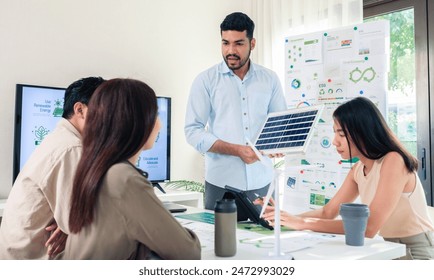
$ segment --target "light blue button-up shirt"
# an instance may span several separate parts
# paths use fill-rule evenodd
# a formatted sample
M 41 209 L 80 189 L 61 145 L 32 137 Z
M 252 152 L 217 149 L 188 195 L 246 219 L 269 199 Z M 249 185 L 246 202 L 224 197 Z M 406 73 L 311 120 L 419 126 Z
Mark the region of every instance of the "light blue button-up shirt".
M 245 164 L 239 157 L 209 152 L 207 152 L 218 139 L 229 143 L 246 145 L 246 138 L 254 142 L 262 127 L 268 113 L 286 110 L 287 106 L 280 81 L 274 72 L 264 67 L 250 62 L 250 69 L 242 80 L 229 69 L 224 61 L 197 75 L 192 85 L 188 102 L 184 129 L 187 141 L 191 145 L 201 153 L 205 154 L 205 181 L 220 187 L 227 185 L 243 190 L 251 190 L 261 188 L 270 183 L 272 179 L 272 165 L 270 161 L 267 168 L 261 163 Z

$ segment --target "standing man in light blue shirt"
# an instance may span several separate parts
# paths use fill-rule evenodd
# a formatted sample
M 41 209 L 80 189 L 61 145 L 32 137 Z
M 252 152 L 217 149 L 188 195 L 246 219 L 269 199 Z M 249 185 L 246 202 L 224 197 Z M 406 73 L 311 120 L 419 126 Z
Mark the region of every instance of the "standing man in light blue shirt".
M 205 209 L 214 209 L 215 201 L 221 199 L 225 192 L 224 187 L 229 186 L 246 191 L 251 198 L 256 198 L 255 193 L 261 196 L 265 196 L 272 178 L 272 163 L 269 168 L 259 162 L 254 152 L 248 145 L 246 139 L 253 142 L 259 133 L 268 113 L 286 110 L 287 106 L 280 81 L 273 71 L 251 62 L 250 55 L 257 41 L 253 37 L 254 23 L 248 16 L 239 12 L 228 15 L 220 25 L 222 54 L 224 61 L 200 73 L 194 81 L 192 85 L 187 108 L 185 124 L 185 134 L 188 143 L 201 153 L 205 154 L 206 173 L 205 178 Z M 238 221 L 247 219 L 239 212 Z

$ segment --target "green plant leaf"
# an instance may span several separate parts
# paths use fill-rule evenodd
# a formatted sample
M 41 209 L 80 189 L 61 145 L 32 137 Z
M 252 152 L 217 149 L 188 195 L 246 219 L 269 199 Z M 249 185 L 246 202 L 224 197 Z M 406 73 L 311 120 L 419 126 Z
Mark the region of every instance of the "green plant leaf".
M 192 191 L 204 193 L 204 184 L 199 182 L 186 180 L 175 180 L 177 181 L 172 181 L 166 182 L 165 187 L 169 189 L 183 189 L 188 191 Z

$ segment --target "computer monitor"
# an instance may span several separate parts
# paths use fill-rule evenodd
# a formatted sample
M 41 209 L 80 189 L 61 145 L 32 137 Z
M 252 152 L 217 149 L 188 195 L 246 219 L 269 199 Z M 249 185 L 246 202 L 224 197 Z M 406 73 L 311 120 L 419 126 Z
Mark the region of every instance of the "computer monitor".
M 16 84 L 16 90 L 14 136 L 13 169 L 13 182 L 33 151 L 56 126 L 63 113 L 63 108 L 65 88 L 22 84 Z M 142 152 L 139 158 L 138 167 L 149 174 L 148 179 L 154 184 L 170 180 L 170 160 L 171 118 L 171 97 L 157 97 L 159 117 L 161 121 L 162 125 L 160 132 L 152 149 Z
M 160 182 L 170 181 L 170 152 L 171 130 L 171 97 L 157 97 L 158 109 L 159 117 L 162 125 L 153 148 L 142 152 L 138 159 L 137 166 L 142 170 L 148 172 L 148 178 L 155 186 Z

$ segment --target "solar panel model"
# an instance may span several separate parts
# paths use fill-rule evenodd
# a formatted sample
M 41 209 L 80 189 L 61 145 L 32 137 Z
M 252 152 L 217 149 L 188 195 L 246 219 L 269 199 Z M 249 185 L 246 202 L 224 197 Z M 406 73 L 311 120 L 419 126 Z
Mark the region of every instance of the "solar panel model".
M 313 134 L 314 127 L 318 122 L 324 106 L 322 105 L 316 105 L 291 109 L 284 111 L 272 113 L 269 114 L 255 142 L 254 146 L 265 154 L 270 154 L 281 153 L 285 154 L 296 153 L 304 153 Z

